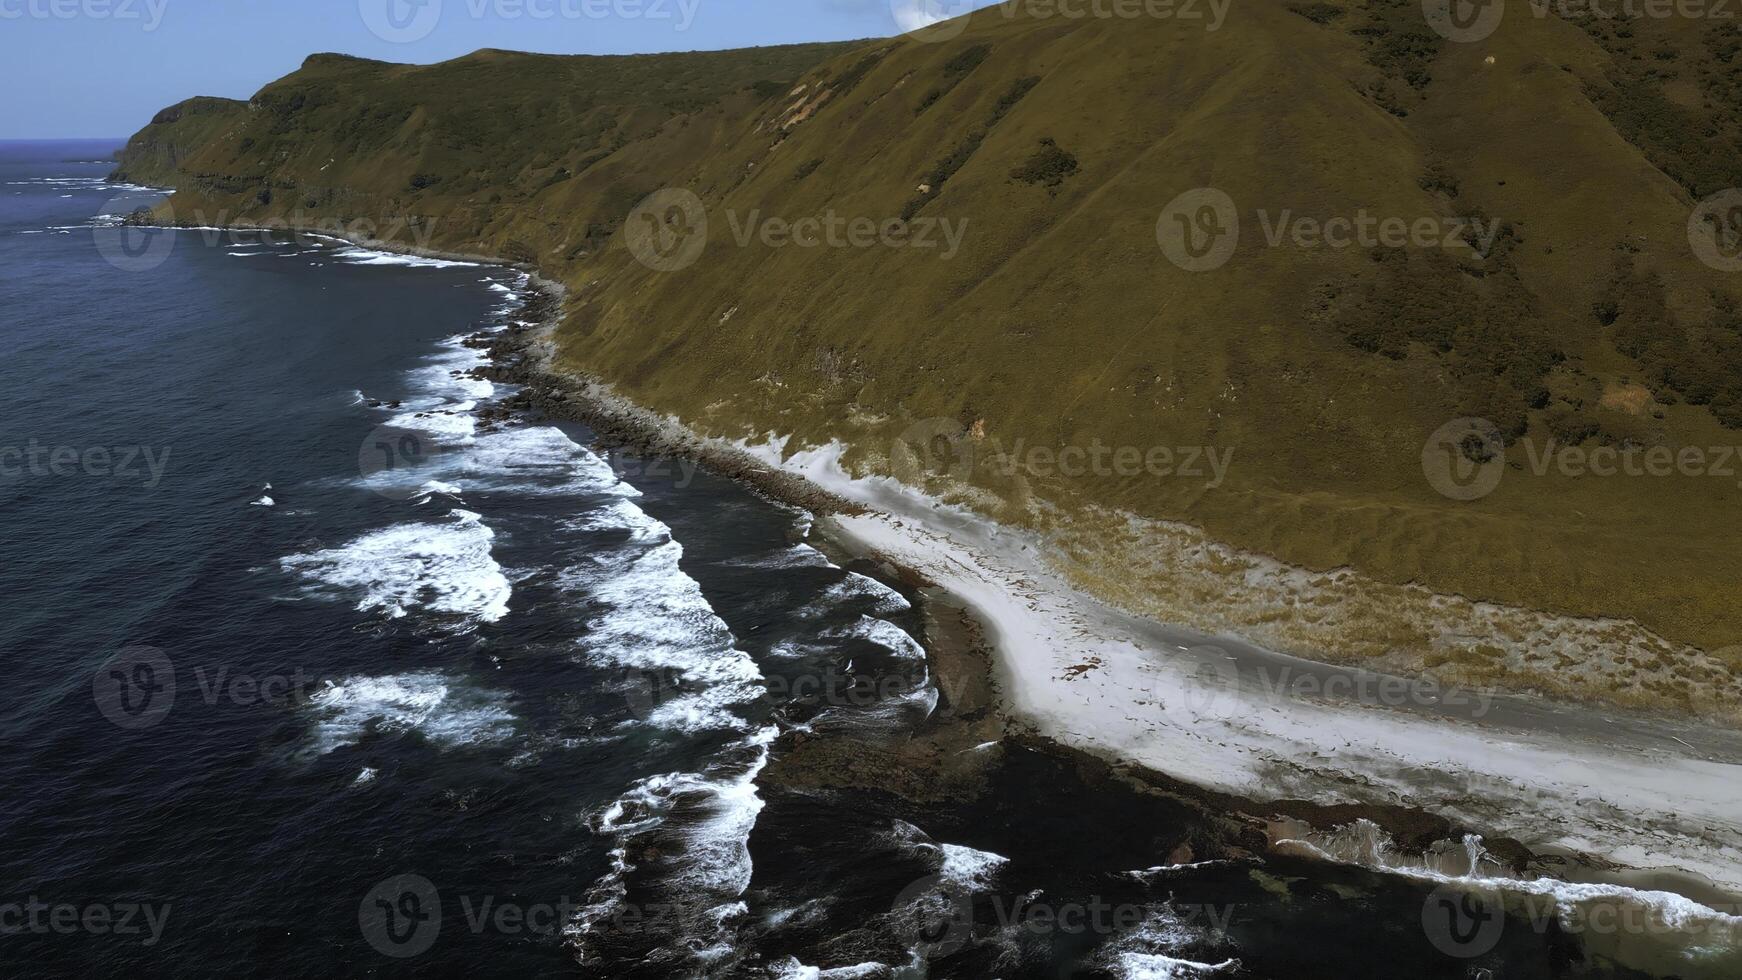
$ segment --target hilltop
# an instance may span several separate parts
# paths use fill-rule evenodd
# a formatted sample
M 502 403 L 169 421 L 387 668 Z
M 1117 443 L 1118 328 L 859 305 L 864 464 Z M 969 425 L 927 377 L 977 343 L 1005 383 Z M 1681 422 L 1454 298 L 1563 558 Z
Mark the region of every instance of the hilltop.
M 1733 583 L 1742 579 L 1742 470 L 1609 477 L 1539 466 L 1545 447 L 1669 452 L 1742 445 L 1742 282 L 1689 245 L 1697 203 L 1742 181 L 1742 32 L 1730 21 L 1600 19 L 1514 3 L 1491 37 L 1449 41 L 1405 1 L 1238 4 L 1221 21 L 1036 17 L 1003 5 L 931 38 L 635 57 L 566 57 L 486 52 L 428 67 L 320 55 L 251 99 L 155 120 L 122 155 L 122 174 L 174 183 L 177 220 L 413 219 L 434 246 L 528 262 L 571 286 L 558 362 L 714 436 L 843 444 L 859 472 L 891 473 L 1050 539 L 1072 581 L 1126 608 L 1316 657 L 1716 715 L 1735 711 L 1742 623 Z M 1058 472 L 1057 452 L 1099 446 L 1227 453 L 1226 473 Z M 886 236 L 802 248 L 766 221 L 924 226 L 936 248 Z M 1437 487 L 1423 461 L 1446 424 L 1469 417 L 1489 424 L 1451 435 L 1452 467 L 1497 476 L 1485 496 Z M 961 465 L 917 466 L 914 433 L 943 440 Z M 1229 222 L 1241 228 L 1223 254 L 1194 247 Z M 1019 445 L 1047 450 L 1010 471 L 999 452 Z M 687 191 L 656 212 L 635 209 L 662 189 Z M 1358 241 L 1325 244 L 1340 218 Z M 1395 222 L 1430 232 L 1391 242 Z
M 182 161 L 246 120 L 247 103 L 236 100 L 200 96 L 191 98 L 160 111 L 144 129 L 134 135 L 117 157 L 121 167 L 110 176 L 112 181 L 141 183 L 155 186 L 175 186 L 183 176 Z

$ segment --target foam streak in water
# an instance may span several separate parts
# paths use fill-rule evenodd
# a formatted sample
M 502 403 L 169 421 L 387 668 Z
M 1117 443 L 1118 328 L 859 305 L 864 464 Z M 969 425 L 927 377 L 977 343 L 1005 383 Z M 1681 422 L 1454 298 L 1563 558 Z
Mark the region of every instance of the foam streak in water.
M 496 622 L 506 615 L 512 587 L 492 555 L 493 533 L 474 512 L 454 510 L 446 522 L 401 524 L 362 536 L 342 547 L 291 556 L 280 561 L 283 570 L 302 576 L 316 593 L 353 600 L 360 611 L 379 611 L 396 619 L 416 609 L 465 617 L 473 621 Z

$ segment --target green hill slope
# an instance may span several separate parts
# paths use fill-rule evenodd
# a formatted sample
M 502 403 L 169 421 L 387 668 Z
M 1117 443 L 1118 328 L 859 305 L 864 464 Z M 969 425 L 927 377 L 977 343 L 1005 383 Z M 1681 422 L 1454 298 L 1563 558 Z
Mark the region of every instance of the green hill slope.
M 1032 17 L 1006 6 L 977 13 L 956 38 L 632 58 L 562 58 L 486 52 L 428 68 L 320 56 L 255 97 L 246 118 L 182 161 L 176 216 L 219 211 L 231 220 L 418 217 L 435 246 L 531 261 L 573 285 L 561 361 L 716 435 L 794 434 L 797 444 L 844 440 L 855 465 L 920 481 L 1016 523 L 1072 528 L 1081 581 L 1133 606 L 1167 579 L 1135 577 L 1127 517 L 1188 523 L 1227 544 L 1310 569 L 1354 568 L 1364 579 L 1578 616 L 1634 620 L 1667 639 L 1713 650 L 1741 642 L 1742 460 L 1725 477 L 1712 455 L 1742 443 L 1742 282 L 1697 255 L 1687 229 L 1697 201 L 1742 180 L 1739 35 L 1724 22 L 1572 20 L 1516 3 L 1490 38 L 1454 43 L 1431 31 L 1416 3 L 1237 5 L 1214 31 L 1202 20 Z M 1223 479 L 1115 465 L 1065 475 L 1052 454 L 1093 446 L 1234 452 Z M 1466 438 L 1448 465 L 1501 476 L 1492 491 L 1471 501 L 1441 492 L 1423 467 L 1436 430 L 1466 416 L 1491 421 L 1493 445 Z M 1702 467 L 1633 476 L 1536 470 L 1551 444 L 1585 453 L 1712 450 Z M 916 425 L 973 455 L 971 469 L 912 473 L 901 444 Z M 1227 223 L 1203 202 L 1227 200 L 1240 231 L 1223 263 L 1197 272 L 1179 249 Z M 1670 667 L 1622 682 L 1649 703 L 1680 703 L 1707 676 Z M 703 209 L 658 229 L 636 205 L 665 187 L 688 191 Z M 834 223 L 836 244 L 798 245 L 767 221 Z M 1550 674 L 1495 660 L 1487 675 L 1554 690 Z M 1386 646 L 1371 640 L 1305 652 L 1336 658 Z M 1428 650 L 1440 640 L 1420 629 L 1389 642 Z M 998 449 L 1043 447 L 1010 471 Z M 906 218 L 902 236 L 853 233 L 863 230 Z
M 248 104 L 235 100 L 207 97 L 195 97 L 160 111 L 148 126 L 133 136 L 118 156 L 120 168 L 110 176 L 115 182 L 132 182 L 156 186 L 177 186 L 185 176 L 180 165 L 186 159 L 246 120 Z

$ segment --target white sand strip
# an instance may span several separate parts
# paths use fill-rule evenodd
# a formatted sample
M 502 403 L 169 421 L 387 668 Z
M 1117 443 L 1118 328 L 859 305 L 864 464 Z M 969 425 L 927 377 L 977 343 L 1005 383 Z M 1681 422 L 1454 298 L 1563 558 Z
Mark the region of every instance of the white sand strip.
M 875 511 L 871 515 L 830 518 L 832 534 L 923 575 L 957 596 L 979 615 L 998 654 L 997 677 L 1006 709 L 1015 722 L 1070 747 L 1133 762 L 1187 783 L 1260 801 L 1278 799 L 1408 806 L 1438 813 L 1494 836 L 1512 837 L 1537 850 L 1568 849 L 1642 870 L 1663 869 L 1696 875 L 1731 893 L 1742 893 L 1742 767 L 1660 747 L 1622 744 L 1544 730 L 1513 730 L 1346 702 L 1290 697 L 1241 680 L 1237 668 L 1216 665 L 1214 650 L 1164 648 L 1126 616 L 1071 588 L 1037 559 L 1035 545 L 1024 536 L 927 499 L 890 480 L 849 478 L 838 466 L 838 447 L 807 451 L 783 458 L 779 445 L 734 447 Z

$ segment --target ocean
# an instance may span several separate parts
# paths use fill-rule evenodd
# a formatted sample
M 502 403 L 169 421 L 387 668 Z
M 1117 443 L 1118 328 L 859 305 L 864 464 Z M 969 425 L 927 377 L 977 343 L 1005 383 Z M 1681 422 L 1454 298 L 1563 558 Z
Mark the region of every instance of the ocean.
M 934 671 L 926 596 L 892 570 L 839 554 L 812 534 L 812 517 L 689 462 L 609 450 L 583 425 L 542 417 L 517 402 L 515 387 L 481 378 L 483 340 L 515 329 L 533 284 L 511 268 L 374 253 L 339 241 L 237 232 L 124 229 L 115 220 L 160 193 L 105 183 L 114 142 L 0 144 L 0 419 L 0 640 L 9 679 L 0 709 L 0 971 L 9 976 L 776 977 L 1476 978 L 1723 976 L 1689 947 L 1622 956 L 1562 925 L 1445 906 L 1440 880 L 1249 852 L 1200 861 L 1205 841 L 1227 837 L 1212 806 L 1151 794 L 1099 766 L 1014 740 L 972 747 L 988 757 L 962 792 L 904 792 L 898 761 L 956 710 Z

